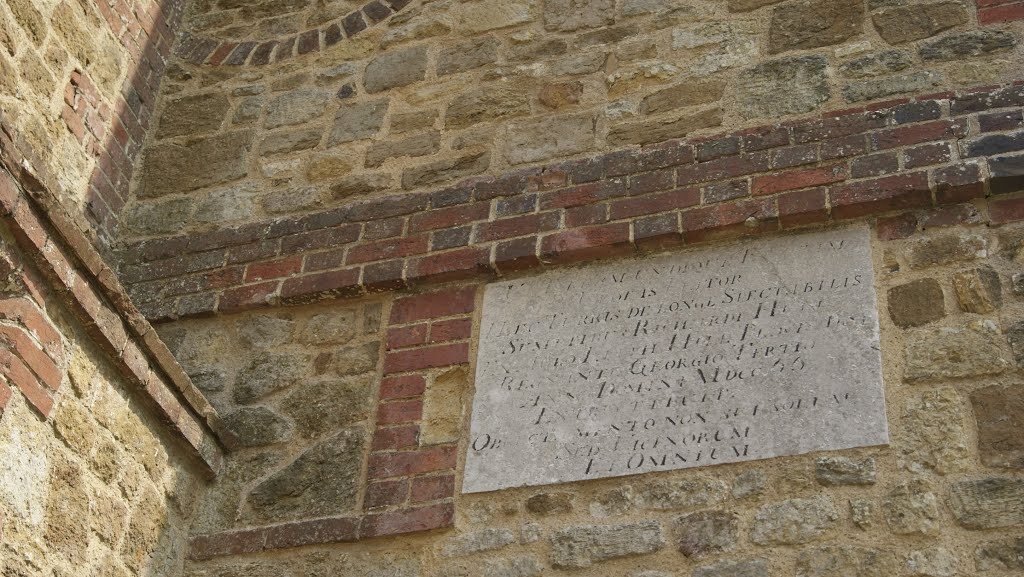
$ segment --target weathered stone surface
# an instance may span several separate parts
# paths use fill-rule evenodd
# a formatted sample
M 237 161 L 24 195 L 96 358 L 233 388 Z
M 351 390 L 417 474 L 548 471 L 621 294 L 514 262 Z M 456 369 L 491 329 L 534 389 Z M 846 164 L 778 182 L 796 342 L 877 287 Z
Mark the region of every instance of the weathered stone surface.
M 409 41 L 418 40 L 447 35 L 451 30 L 451 24 L 445 17 L 423 16 L 411 19 L 407 24 L 389 29 L 381 39 L 381 48 L 386 49 L 394 45 Z
M 741 498 L 762 494 L 767 486 L 767 477 L 761 470 L 751 470 L 737 476 L 734 482 L 731 494 L 735 498 Z
M 49 498 L 41 504 L 45 507 L 45 537 L 47 545 L 52 554 L 70 564 L 84 564 L 89 538 L 90 503 L 88 494 L 82 491 L 86 480 L 86 470 L 63 454 L 53 455 L 48 473 L 46 494 Z
M 225 426 L 237 436 L 239 444 L 244 447 L 253 447 L 267 445 L 288 440 L 290 436 L 290 429 L 289 422 L 266 407 L 244 407 L 224 416 L 223 421 Z
M 543 516 L 562 514 L 573 512 L 574 495 L 571 493 L 561 492 L 540 493 L 526 500 L 525 506 L 526 510 L 533 514 Z
M 579 103 L 581 97 L 583 92 L 583 85 L 579 82 L 567 82 L 563 83 L 546 84 L 538 91 L 538 101 L 545 107 L 556 110 Z
M 597 495 L 590 504 L 589 509 L 591 516 L 599 518 L 621 515 L 632 509 L 634 501 L 634 492 L 631 486 L 626 485 L 608 490 Z
M 889 316 L 898 327 L 905 328 L 921 326 L 945 317 L 944 295 L 942 289 L 937 280 L 930 278 L 924 278 L 888 289 L 887 295 Z
M 694 569 L 693 577 L 770 577 L 769 569 L 767 561 L 763 559 L 749 559 L 736 561 L 730 560 L 725 560 L 709 565 L 700 566 Z
M 500 44 L 498 40 L 490 35 L 442 49 L 439 55 L 437 69 L 439 75 L 453 74 L 470 70 L 496 62 L 498 48 Z
M 490 164 L 490 153 L 481 152 L 454 158 L 432 162 L 427 164 L 407 169 L 402 173 L 402 186 L 407 190 L 478 174 L 485 172 Z
M 194 95 L 168 100 L 163 109 L 158 123 L 157 138 L 167 138 L 184 135 L 193 136 L 215 131 L 220 127 L 230 107 L 230 103 L 225 95 L 219 92 Z
M 336 180 L 350 173 L 353 169 L 351 162 L 351 158 L 347 155 L 324 154 L 326 155 L 311 155 L 305 160 L 306 164 L 305 174 L 307 179 L 313 183 Z
M 1018 367 L 1024 367 L 1024 321 L 1019 321 L 1009 326 L 1006 330 L 1006 335 L 1012 351 L 1014 359 Z
M 328 344 L 345 344 L 351 341 L 358 333 L 357 321 L 358 309 L 351 307 L 339 307 L 311 317 L 297 333 L 298 341 L 305 344 L 323 345 Z
M 962 309 L 966 312 L 972 313 L 985 314 L 992 312 L 1002 305 L 1002 294 L 1001 285 L 998 273 L 990 267 L 985 266 L 958 272 L 953 277 L 953 285 Z
M 1018 571 L 1024 570 L 1024 538 L 1017 538 L 992 542 L 982 545 L 975 550 L 975 558 L 978 570 L 983 571 L 1001 570 Z
M 695 50 L 695 57 L 686 61 L 683 65 L 688 75 L 698 78 L 707 77 L 719 71 L 749 64 L 756 61 L 758 57 L 761 33 L 759 28 L 746 21 L 735 21 L 731 22 L 715 21 L 673 30 L 672 43 L 673 48 Z
M 673 528 L 677 537 L 676 542 L 678 550 L 688 557 L 692 557 L 729 550 L 734 547 L 738 539 L 739 527 L 739 518 L 735 513 L 717 510 L 693 513 L 677 518 L 674 523 Z
M 237 125 L 242 125 L 254 123 L 259 117 L 262 112 L 265 100 L 261 97 L 249 97 L 241 100 L 237 106 L 231 120 L 232 124 Z
M 920 57 L 927 61 L 949 61 L 978 56 L 1007 50 L 1017 45 L 1018 39 L 1010 32 L 998 30 L 977 30 L 948 36 L 926 43 L 919 48 Z
M 591 526 L 571 527 L 557 531 L 551 538 L 551 564 L 558 568 L 580 568 L 589 567 L 594 563 L 625 556 L 652 553 L 664 548 L 665 542 L 660 525 L 654 521 L 645 521 L 640 523 L 621 525 Z
M 542 528 L 538 523 L 530 522 L 522 525 L 520 529 L 520 536 L 519 540 L 520 544 L 525 545 L 539 541 L 542 535 Z
M 300 130 L 287 130 L 277 131 L 267 134 L 260 143 L 259 150 L 261 156 L 266 156 L 289 153 L 314 148 L 320 143 L 322 132 L 321 128 L 307 128 Z
M 956 390 L 949 387 L 923 393 L 920 398 L 909 400 L 903 413 L 903 423 L 905 431 L 905 441 L 900 445 L 904 460 L 903 465 L 911 471 L 918 472 L 929 470 L 944 474 L 965 470 L 970 465 L 970 452 L 967 446 L 962 400 Z
M 722 502 L 726 497 L 728 489 L 725 483 L 719 480 L 697 479 L 675 479 L 669 480 L 652 481 L 639 486 L 636 502 L 640 508 L 655 510 L 669 510 L 701 507 Z
M 425 79 L 427 63 L 427 53 L 425 45 L 406 49 L 387 51 L 373 59 L 368 63 L 364 73 L 363 83 L 367 93 L 374 94 L 388 89 L 407 85 Z
M 537 13 L 540 4 L 539 0 L 484 0 L 480 2 L 467 2 L 459 3 L 451 12 L 456 19 L 456 29 L 472 34 L 502 28 L 534 21 L 537 17 Z
M 885 518 L 890 529 L 894 534 L 909 535 L 934 535 L 940 531 L 941 516 L 937 497 L 928 483 L 918 479 L 899 485 L 887 494 L 882 507 Z
M 474 90 L 455 97 L 448 106 L 445 118 L 445 126 L 449 128 L 465 128 L 479 123 L 528 114 L 530 110 L 528 94 L 521 90 L 510 88 L 490 88 L 486 90 Z
M 863 530 L 868 530 L 874 526 L 875 514 L 876 506 L 874 502 L 866 499 L 854 499 L 850 501 L 851 519 L 856 526 Z
M 734 87 L 741 114 L 746 118 L 765 117 L 776 117 L 809 112 L 816 109 L 831 96 L 827 76 L 827 59 L 822 56 L 799 56 L 784 58 L 763 63 L 741 73 Z
M 621 145 L 626 144 L 648 144 L 685 136 L 692 132 L 705 128 L 720 126 L 723 120 L 723 114 L 721 109 L 715 108 L 710 110 L 657 121 L 651 121 L 627 123 L 612 126 L 608 134 L 607 140 L 609 144 Z
M 720 80 L 711 80 L 700 82 L 687 82 L 654 92 L 643 99 L 640 105 L 640 113 L 645 114 L 655 114 L 684 107 L 710 103 L 720 100 L 724 93 L 725 83 Z
M 904 70 L 913 65 L 913 59 L 910 54 L 897 50 L 891 50 L 857 58 L 841 65 L 838 70 L 843 77 L 856 79 L 869 78 L 886 75 Z
M 242 131 L 225 133 L 220 135 L 190 141 L 184 144 L 172 143 L 159 143 L 148 148 L 142 163 L 142 183 L 137 189 L 137 195 L 141 198 L 150 198 L 189 191 L 238 179 L 246 175 L 246 157 L 250 145 L 251 133 Z
M 288 387 L 308 375 L 311 360 L 308 356 L 292 353 L 268 352 L 251 359 L 249 363 L 239 374 L 233 393 L 234 401 L 240 404 L 249 404 L 271 393 Z
M 194 209 L 194 198 L 184 197 L 152 202 L 131 204 L 125 210 L 122 217 L 122 225 L 129 230 L 142 235 L 174 233 L 183 229 L 191 217 Z
M 350 197 L 369 194 L 375 192 L 392 189 L 393 184 L 391 175 L 386 173 L 372 173 L 370 174 L 364 174 L 347 177 L 331 185 L 330 190 L 331 195 L 334 200 L 341 200 Z
M 917 92 L 939 85 L 941 78 L 938 74 L 930 71 L 922 71 L 881 78 L 870 79 L 857 82 L 852 82 L 844 86 L 842 90 L 844 99 L 850 103 L 868 100 L 875 100 L 904 93 Z
M 889 44 L 900 44 L 929 37 L 945 30 L 967 22 L 968 16 L 964 4 L 956 1 L 944 1 L 892 7 L 875 12 L 872 16 L 873 23 L 880 36 Z
M 502 528 L 488 528 L 477 531 L 466 533 L 458 536 L 448 542 L 444 549 L 444 554 L 451 557 L 468 555 L 503 548 L 515 542 L 515 536 L 511 530 Z
M 944 234 L 918 240 L 909 248 L 907 256 L 908 262 L 912 268 L 923 268 L 979 258 L 985 258 L 988 254 L 988 242 L 983 236 L 972 234 L 944 233 Z
M 936 547 L 931 549 L 912 551 L 907 558 L 906 566 L 911 575 L 930 577 L 952 577 L 958 574 L 957 568 L 958 560 L 952 552 L 943 547 Z
M 323 116 L 332 96 L 330 92 L 312 89 L 301 89 L 287 92 L 271 101 L 267 107 L 267 113 L 264 123 L 265 128 L 271 129 L 286 126 L 302 124 Z
M 304 383 L 291 391 L 281 404 L 281 410 L 294 421 L 298 434 L 305 438 L 315 438 L 340 428 L 363 421 L 368 417 L 370 392 L 370 384 L 367 378 L 359 379 L 334 379 L 323 382 L 314 381 Z
M 815 476 L 819 483 L 826 486 L 855 485 L 870 485 L 876 482 L 876 467 L 875 460 L 869 457 L 861 460 L 838 456 L 836 457 L 822 457 L 815 460 Z
M 427 132 L 396 141 L 381 142 L 372 144 L 367 150 L 365 162 L 365 167 L 378 167 L 389 159 L 403 157 L 419 157 L 429 155 L 440 150 L 440 134 L 436 132 Z
M 904 379 L 909 382 L 917 382 L 985 375 L 999 374 L 1011 367 L 1004 340 L 995 324 L 990 321 L 977 321 L 964 326 L 937 328 L 919 331 L 909 335 L 905 345 L 905 362 Z
M 544 18 L 545 28 L 550 31 L 568 32 L 584 28 L 593 28 L 612 24 L 614 20 L 615 0 L 544 0 Z
M 421 442 L 428 444 L 438 444 L 458 441 L 463 430 L 463 419 L 466 407 L 466 396 L 470 390 L 469 375 L 464 368 L 458 367 L 435 376 L 425 392 L 421 430 Z
M 534 557 L 527 555 L 520 555 L 514 557 L 492 560 L 486 562 L 483 568 L 482 577 L 534 577 L 542 574 L 544 569 L 539 560 Z
M 290 318 L 272 315 L 255 314 L 239 320 L 236 326 L 241 340 L 246 346 L 262 349 L 267 349 L 287 343 L 291 340 L 294 321 Z
M 824 497 L 818 497 L 811 499 L 792 499 L 761 507 L 755 517 L 750 539 L 755 543 L 761 545 L 791 545 L 807 543 L 819 538 L 836 523 L 840 515 L 831 499 Z
M 862 2 L 851 0 L 802 0 L 773 9 L 769 38 L 769 53 L 777 53 L 789 50 L 812 48 L 837 44 L 860 34 L 863 28 L 864 7 Z
M 257 517 L 266 520 L 278 520 L 319 517 L 347 512 L 355 506 L 361 466 L 365 432 L 359 429 L 344 429 L 333 436 L 310 447 L 289 465 L 270 476 L 253 489 L 247 500 Z
M 950 488 L 949 502 L 955 518 L 963 526 L 970 529 L 990 529 L 1020 526 L 1024 525 L 1024 478 L 991 477 L 984 479 L 955 483 Z
M 797 558 L 797 577 L 887 577 L 895 572 L 897 564 L 894 555 L 890 552 L 870 548 L 846 546 L 826 546 L 818 548 L 802 551 Z
M 332 350 L 318 355 L 314 362 L 315 375 L 348 376 L 362 374 L 373 370 L 377 367 L 380 350 L 380 343 L 376 341 Z
M 982 461 L 986 466 L 1019 469 L 1024 469 L 1024 392 L 1024 388 L 1018 385 L 1009 387 L 991 386 L 973 391 L 970 396 L 978 431 L 978 448 Z
M 433 128 L 439 115 L 438 111 L 434 110 L 419 110 L 419 111 L 407 113 L 396 113 L 391 116 L 390 123 L 391 133 L 393 134 Z
M 539 161 L 584 152 L 594 147 L 596 135 L 596 118 L 589 113 L 566 116 L 543 118 L 539 120 L 509 124 L 505 157 L 512 165 Z
M 382 127 L 388 104 L 388 99 L 380 99 L 354 104 L 344 105 L 339 108 L 334 117 L 334 123 L 328 137 L 328 147 L 343 143 L 368 138 L 377 134 Z

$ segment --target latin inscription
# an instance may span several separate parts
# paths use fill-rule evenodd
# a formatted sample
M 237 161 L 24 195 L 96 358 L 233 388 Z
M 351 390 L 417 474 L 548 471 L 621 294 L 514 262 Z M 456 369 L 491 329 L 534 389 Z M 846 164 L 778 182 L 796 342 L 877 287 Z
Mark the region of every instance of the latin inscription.
M 869 234 L 859 228 L 769 239 L 714 249 L 547 273 L 537 277 L 489 285 L 485 292 L 470 440 L 463 491 L 467 493 L 675 469 L 888 443 Z

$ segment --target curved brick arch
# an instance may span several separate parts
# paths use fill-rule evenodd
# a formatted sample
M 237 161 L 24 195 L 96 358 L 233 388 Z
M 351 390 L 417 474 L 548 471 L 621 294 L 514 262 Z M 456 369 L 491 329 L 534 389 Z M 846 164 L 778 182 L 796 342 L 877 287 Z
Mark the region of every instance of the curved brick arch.
M 249 41 L 219 40 L 197 36 L 186 36 L 174 47 L 175 55 L 192 64 L 215 66 L 224 65 L 247 66 L 259 66 L 283 61 L 292 57 L 320 51 L 333 46 L 345 39 L 353 37 L 365 30 L 382 22 L 408 6 L 412 0 L 371 0 L 357 10 L 320 26 L 287 37 L 263 41 Z

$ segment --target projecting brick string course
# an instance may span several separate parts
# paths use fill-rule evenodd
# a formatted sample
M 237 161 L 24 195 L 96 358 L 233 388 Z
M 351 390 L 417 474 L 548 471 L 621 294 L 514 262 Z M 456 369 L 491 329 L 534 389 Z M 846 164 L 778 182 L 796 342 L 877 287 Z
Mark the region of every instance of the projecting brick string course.
M 908 210 L 944 207 L 991 196 L 987 216 L 994 225 L 1024 218 L 1024 198 L 1009 195 L 1024 189 L 1024 80 L 1013 84 L 890 102 L 711 137 L 671 142 L 467 181 L 443 190 L 382 197 L 319 213 L 242 226 L 211 233 L 140 241 L 122 252 L 120 275 L 148 318 L 159 320 L 305 302 L 477 277 L 489 277 L 537 267 L 656 250 L 728 236 L 748 235 Z M 438 346 L 437 354 L 460 355 L 457 345 Z M 388 362 L 399 368 L 412 356 L 399 356 Z

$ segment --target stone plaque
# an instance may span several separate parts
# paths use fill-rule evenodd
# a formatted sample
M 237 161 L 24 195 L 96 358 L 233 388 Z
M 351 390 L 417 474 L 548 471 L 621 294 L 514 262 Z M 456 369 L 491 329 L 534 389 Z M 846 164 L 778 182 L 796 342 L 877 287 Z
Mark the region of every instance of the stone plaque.
M 874 279 L 868 230 L 860 228 L 773 238 L 710 249 L 545 273 L 536 277 L 490 284 L 485 291 L 470 439 L 463 488 L 466 493 L 651 472 L 888 443 L 883 390 Z

